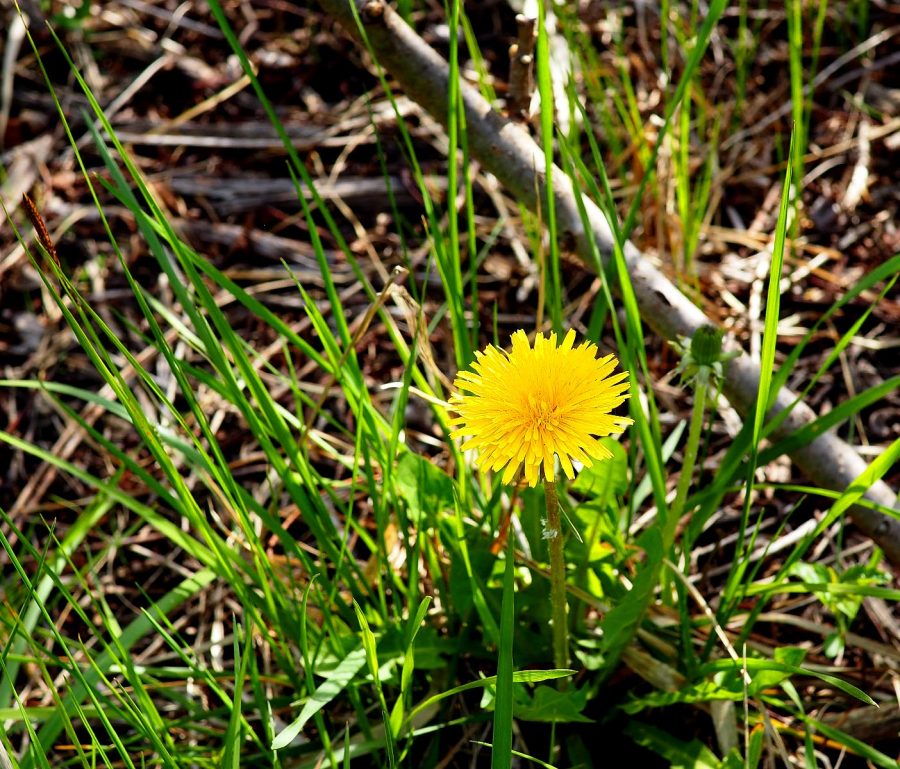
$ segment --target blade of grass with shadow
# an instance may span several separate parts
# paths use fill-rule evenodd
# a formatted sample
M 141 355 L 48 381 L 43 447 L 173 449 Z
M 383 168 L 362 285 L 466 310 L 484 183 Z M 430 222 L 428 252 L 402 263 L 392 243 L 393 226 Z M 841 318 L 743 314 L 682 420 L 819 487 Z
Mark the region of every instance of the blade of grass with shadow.
M 206 517 L 200 510 L 173 464 L 160 444 L 156 433 L 144 417 L 143 412 L 130 390 L 109 359 L 88 319 L 92 320 L 107 339 L 113 343 L 127 358 L 136 372 L 141 375 L 145 384 L 162 399 L 162 395 L 150 376 L 146 374 L 130 353 L 121 343 L 118 338 L 80 297 L 57 267 L 55 276 L 73 301 L 73 305 L 84 321 L 80 326 L 74 316 L 63 303 L 44 272 L 40 272 L 41 276 L 82 345 L 96 366 L 128 411 L 130 419 L 177 492 L 180 505 L 190 519 L 204 535 L 206 540 L 216 546 L 222 567 L 234 557 L 230 549 L 221 544 L 206 522 Z M 220 365 L 220 370 L 230 371 L 225 364 L 217 342 L 195 308 L 181 281 L 180 276 L 174 275 L 170 269 L 169 274 L 185 310 L 193 318 L 195 328 L 201 332 L 205 349 Z M 141 178 L 120 145 L 117 146 L 120 156 L 130 170 L 133 178 L 156 215 L 156 222 L 168 232 L 173 246 L 177 252 L 179 243 L 143 183 Z M 150 228 L 144 226 L 144 232 L 152 249 L 159 259 L 165 270 L 169 264 L 167 258 Z M 115 142 L 115 135 L 86 85 L 79 80 L 100 121 Z M 82 169 L 112 244 L 118 250 L 93 189 L 82 164 Z M 173 371 L 177 374 L 180 369 L 175 356 L 166 343 L 160 345 Z M 162 339 L 162 334 L 155 325 L 153 317 L 142 303 L 143 309 L 158 339 Z M 118 176 L 122 188 L 126 189 L 116 166 L 107 153 L 106 158 L 114 177 Z M 133 201 L 132 209 L 140 223 L 146 221 L 136 203 Z M 184 381 L 183 386 L 184 394 L 190 400 L 191 387 Z M 195 409 L 199 424 L 205 426 L 206 422 L 199 410 Z M 130 274 L 119 252 L 119 257 L 128 278 Z M 180 415 L 170 406 L 169 411 L 180 421 Z M 218 310 L 213 301 L 208 301 L 206 307 Z M 210 438 L 210 445 L 215 448 L 217 444 L 211 435 L 207 433 Z M 140 303 L 142 293 L 137 289 L 134 293 Z M 240 506 L 231 505 L 232 511 L 241 512 Z M 227 471 L 222 476 L 226 481 L 232 478 Z M 195 281 L 194 285 L 201 284 L 201 293 L 205 288 L 200 281 Z M 68 128 L 65 117 L 61 112 L 64 126 Z M 240 580 L 232 580 L 232 584 L 241 585 Z M 234 378 L 225 378 L 234 385 Z M 80 154 L 76 152 L 76 158 L 81 162 Z M 250 412 L 251 424 L 254 415 Z M 261 563 L 267 563 L 267 559 L 262 559 Z M 223 322 L 220 327 L 228 325 Z M 245 522 L 245 530 L 249 529 Z
M 544 175 L 546 200 L 542 208 L 546 215 L 546 224 L 549 247 L 548 258 L 542 259 L 540 267 L 542 285 L 550 289 L 543 292 L 549 309 L 552 327 L 558 334 L 563 332 L 562 311 L 563 301 L 559 250 L 553 181 L 554 164 L 555 108 L 550 59 L 549 40 L 546 28 L 546 14 L 544 2 L 538 2 L 537 7 L 538 13 L 535 67 L 538 92 L 540 96 L 540 136 L 544 157 Z M 541 325 L 542 308 L 539 306 L 537 326 Z M 543 254 L 543 248 L 538 252 Z
M 455 279 L 458 272 L 458 253 L 450 253 L 441 236 L 442 229 L 427 185 L 413 147 L 412 139 L 383 71 L 378 67 L 376 73 L 397 117 L 397 127 L 402 141 L 401 148 L 410 164 L 414 179 L 419 189 L 426 212 L 427 225 L 435 248 L 435 258 L 443 283 L 447 287 L 446 298 L 450 314 L 458 365 L 463 365 L 472 357 L 462 300 L 465 295 L 461 281 Z M 210 0 L 210 8 L 233 51 L 240 61 L 269 120 L 281 139 L 285 150 L 291 162 L 290 171 L 301 179 L 312 194 L 319 213 L 365 289 L 371 301 L 375 301 L 375 294 L 318 193 L 313 181 L 297 153 L 274 108 L 262 88 L 247 55 L 233 31 L 218 0 Z M 391 337 L 399 351 L 402 347 L 399 335 L 395 331 Z M 310 218 L 310 237 L 316 237 L 316 226 Z M 391 330 L 394 325 L 387 314 L 381 315 Z M 305 200 L 300 195 L 300 204 L 307 210 Z M 342 342 L 350 341 L 342 331 Z M 364 25 L 359 26 L 365 40 Z M 377 67 L 377 57 L 371 52 Z M 336 318 L 336 322 L 342 324 L 342 320 Z M 354 4 L 353 11 L 358 13 Z
M 760 443 L 763 437 L 763 428 L 771 401 L 770 396 L 778 392 L 772 385 L 779 318 L 781 292 L 780 288 L 791 197 L 791 166 L 787 167 L 782 188 L 781 202 L 777 221 L 768 281 L 757 402 L 751 418 L 750 451 L 747 467 L 745 497 L 739 525 L 735 555 L 724 587 L 717 617 L 720 623 L 724 625 L 740 599 L 742 591 L 742 579 L 747 566 L 745 555 L 752 550 L 755 542 L 756 527 L 748 542 L 746 537 L 751 509 L 754 498 L 754 486 Z

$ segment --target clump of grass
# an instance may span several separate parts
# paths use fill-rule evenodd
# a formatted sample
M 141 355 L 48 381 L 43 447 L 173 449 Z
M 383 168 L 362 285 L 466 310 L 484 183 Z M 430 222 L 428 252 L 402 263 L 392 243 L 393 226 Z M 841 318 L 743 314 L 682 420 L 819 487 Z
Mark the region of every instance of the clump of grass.
M 63 457 L 9 429 L 0 440 L 18 455 L 50 467 L 78 488 L 45 520 L 4 511 L 0 539 L 10 571 L 0 614 L 0 712 L 8 723 L 0 747 L 13 766 L 235 766 L 447 765 L 446 750 L 462 739 L 467 756 L 486 742 L 495 768 L 511 767 L 513 754 L 553 765 L 589 763 L 597 723 L 672 764 L 755 767 L 803 753 L 811 761 L 820 736 L 878 766 L 896 765 L 880 748 L 841 730 L 821 709 L 826 695 L 848 709 L 884 695 L 822 659 L 840 660 L 863 600 L 896 601 L 876 550 L 861 564 L 815 564 L 826 533 L 900 455 L 897 440 L 843 493 L 759 480 L 758 469 L 897 390 L 898 376 L 861 391 L 786 440 L 765 443 L 781 416 L 769 417 L 770 394 L 802 374 L 801 358 L 820 329 L 863 292 L 880 292 L 803 386 L 802 398 L 831 371 L 896 278 L 900 257 L 889 259 L 827 308 L 786 357 L 778 349 L 783 271 L 793 257 L 813 101 L 811 90 L 827 20 L 827 3 L 817 7 L 808 68 L 801 5 L 785 9 L 794 142 L 773 177 L 779 188 L 760 344 L 763 365 L 756 411 L 723 448 L 718 389 L 712 380 L 677 402 L 693 413 L 689 429 L 663 380 L 678 362 L 656 360 L 629 281 L 623 253 L 631 236 L 670 259 L 685 284 L 701 290 L 699 257 L 711 222 L 721 221 L 725 171 L 738 157 L 714 146 L 744 130 L 755 51 L 746 33 L 760 22 L 741 4 L 734 33 L 734 97 L 726 107 L 710 95 L 710 45 L 728 31 L 721 1 L 702 18 L 695 8 L 666 2 L 657 56 L 676 75 L 661 87 L 653 121 L 625 55 L 643 28 L 620 19 L 606 30 L 619 57 L 608 67 L 581 20 L 561 14 L 555 39 L 539 17 L 536 62 L 540 109 L 533 122 L 548 163 L 536 173 L 568 175 L 609 216 L 615 243 L 608 266 L 595 254 L 599 284 L 580 298 L 572 287 L 583 276 L 566 265 L 552 199 L 528 221 L 483 221 L 486 180 L 472 165 L 460 89 L 447 94 L 446 196 L 432 193 L 419 139 L 370 48 L 382 97 L 396 116 L 396 137 L 379 136 L 374 158 L 385 172 L 405 275 L 362 260 L 288 133 L 220 2 L 209 7 L 284 149 L 316 275 L 282 264 L 300 315 L 291 321 L 189 244 L 61 41 L 56 40 L 90 109 L 92 165 L 58 102 L 58 115 L 129 298 L 129 315 L 115 319 L 89 293 L 86 279 L 19 235 L 47 297 L 77 342 L 97 386 L 34 379 L 2 381 L 8 390 L 37 392 L 92 448 L 83 458 Z M 490 247 L 529 226 L 542 262 L 526 311 L 542 332 L 576 326 L 604 349 L 611 341 L 628 373 L 630 429 L 623 442 L 603 441 L 609 460 L 584 469 L 558 497 L 557 554 L 548 567 L 541 493 L 476 467 L 451 434 L 447 364 L 461 370 L 484 342 L 504 339 L 500 307 L 484 308 L 480 282 Z M 450 82 L 461 82 L 467 52 L 486 91 L 491 82 L 469 10 L 454 1 L 447 6 Z M 819 506 L 821 518 L 781 539 L 765 529 L 770 491 Z M 781 647 L 758 640 L 801 620 L 787 611 L 792 595 L 819 602 L 835 616 L 836 628 L 806 628 Z M 140 279 L 110 217 L 125 210 L 169 297 Z M 386 168 L 396 162 L 395 141 L 421 201 L 421 223 L 403 221 Z M 703 558 L 708 528 L 729 509 L 735 542 L 724 559 Z M 568 105 L 554 102 L 551 53 L 565 39 L 569 48 Z M 365 301 L 352 304 L 334 275 L 337 260 L 348 267 Z M 678 726 L 686 705 L 704 724 L 690 735 Z M 569 133 L 559 131 L 558 110 L 569 110 Z M 378 366 L 364 349 L 377 337 Z

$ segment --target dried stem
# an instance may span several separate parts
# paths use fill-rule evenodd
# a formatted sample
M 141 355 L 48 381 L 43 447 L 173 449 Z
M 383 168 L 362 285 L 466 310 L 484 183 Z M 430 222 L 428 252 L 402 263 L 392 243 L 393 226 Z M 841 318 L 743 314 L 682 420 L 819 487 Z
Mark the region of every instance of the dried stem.
M 511 117 L 518 117 L 528 109 L 532 96 L 534 86 L 533 81 L 533 71 L 536 19 L 520 14 L 516 18 L 518 31 L 517 42 L 510 47 L 510 72 L 507 105 L 507 110 Z

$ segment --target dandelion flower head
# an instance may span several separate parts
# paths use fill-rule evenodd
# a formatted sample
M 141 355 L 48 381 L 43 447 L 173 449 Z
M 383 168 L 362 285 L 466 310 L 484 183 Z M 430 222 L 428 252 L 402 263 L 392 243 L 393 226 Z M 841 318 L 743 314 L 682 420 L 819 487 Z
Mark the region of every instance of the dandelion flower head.
M 458 415 L 450 421 L 455 428 L 451 436 L 467 438 L 461 448 L 479 450 L 478 464 L 482 469 L 503 470 L 502 482 L 509 483 L 522 465 L 526 481 L 533 487 L 538 483 L 541 465 L 545 480 L 554 481 L 556 456 L 568 478 L 574 478 L 572 459 L 590 467 L 593 459 L 602 460 L 613 456 L 596 438 L 623 432 L 633 420 L 610 413 L 628 398 L 627 372 L 612 374 L 619 361 L 611 354 L 598 359 L 596 346 L 588 341 L 574 347 L 575 332 L 571 329 L 558 347 L 556 333 L 538 333 L 532 347 L 525 332 L 520 330 L 511 335 L 512 349 L 508 353 L 493 346 L 477 353 L 470 370 L 460 371 L 454 383 L 456 391 L 450 398 L 450 408 Z

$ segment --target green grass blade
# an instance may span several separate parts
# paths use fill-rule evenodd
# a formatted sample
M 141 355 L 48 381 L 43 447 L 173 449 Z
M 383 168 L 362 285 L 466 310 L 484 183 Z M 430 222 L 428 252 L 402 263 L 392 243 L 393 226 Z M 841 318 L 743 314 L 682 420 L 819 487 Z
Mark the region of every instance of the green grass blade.
M 744 537 L 754 496 L 753 490 L 760 443 L 762 439 L 763 429 L 770 403 L 770 394 L 777 392 L 772 389 L 772 383 L 778 328 L 781 293 L 780 287 L 791 197 L 791 167 L 787 166 L 782 187 L 781 203 L 776 228 L 769 274 L 760 365 L 760 377 L 756 406 L 753 414 L 749 461 L 747 465 L 747 476 L 744 506 L 738 536 L 738 551 L 734 559 L 724 591 L 719 613 L 720 619 L 727 616 L 739 594 L 739 586 L 746 567 L 746 562 L 743 555 L 752 546 L 752 542 L 748 545 Z
M 545 164 L 543 169 L 546 194 L 543 209 L 546 215 L 546 224 L 549 243 L 549 253 L 541 265 L 542 284 L 550 287 L 545 296 L 553 329 L 559 333 L 563 332 L 562 315 L 563 302 L 560 263 L 553 180 L 554 166 L 555 110 L 549 47 L 550 43 L 546 28 L 545 4 L 540 1 L 537 5 L 538 13 L 535 69 L 540 102 L 541 143 L 544 154 Z M 538 325 L 541 317 L 539 308 Z
M 491 761 L 491 769 L 510 769 L 512 761 L 513 697 L 513 651 L 516 621 L 515 608 L 514 559 L 514 537 L 509 535 L 503 581 L 503 594 L 501 606 L 500 637 L 498 656 L 496 691 L 494 711 Z

